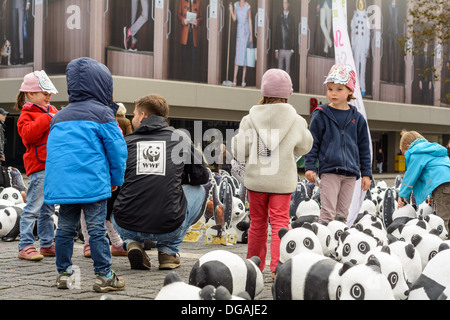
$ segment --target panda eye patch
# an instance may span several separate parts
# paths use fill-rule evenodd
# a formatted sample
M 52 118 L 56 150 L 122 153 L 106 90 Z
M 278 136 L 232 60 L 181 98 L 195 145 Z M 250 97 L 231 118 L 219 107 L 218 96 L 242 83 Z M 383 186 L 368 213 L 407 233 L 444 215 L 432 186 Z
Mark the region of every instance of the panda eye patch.
M 314 243 L 311 238 L 305 238 L 303 241 L 304 246 L 307 248 L 312 250 L 314 247 Z
M 433 251 L 430 252 L 429 256 L 429 260 L 431 260 L 437 253 L 437 252 L 433 250 Z
M 398 274 L 395 272 L 391 272 L 388 276 L 387 278 L 390 284 L 392 289 L 394 289 L 398 281 Z
M 3 197 L 3 199 L 7 200 L 8 199 L 8 195 L 6 194 L 4 194 Z
M 358 244 L 358 249 L 361 253 L 365 254 L 366 253 L 370 250 L 370 247 L 367 242 L 363 241 Z
M 286 246 L 286 251 L 289 253 L 291 253 L 295 251 L 296 245 L 295 241 L 292 241 L 292 240 L 288 242 Z
M 15 199 L 18 199 L 18 195 L 15 193 L 11 196 Z
M 365 295 L 364 288 L 359 284 L 355 284 L 351 287 L 350 292 L 351 295 L 354 299 L 359 300 L 363 300 Z
M 351 246 L 349 244 L 345 244 L 343 247 L 343 256 L 348 256 L 350 254 L 351 250 Z

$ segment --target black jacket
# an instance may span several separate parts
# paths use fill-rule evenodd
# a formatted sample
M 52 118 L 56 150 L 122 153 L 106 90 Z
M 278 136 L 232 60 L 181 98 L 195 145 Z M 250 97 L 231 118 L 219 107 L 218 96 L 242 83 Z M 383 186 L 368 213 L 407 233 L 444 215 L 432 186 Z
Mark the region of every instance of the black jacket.
M 278 17 L 276 26 L 275 47 L 276 50 L 282 49 L 289 50 L 295 50 L 296 32 L 295 18 L 293 16 L 290 12 L 287 19 L 284 18 L 284 11 Z
M 164 234 L 175 230 L 181 225 L 185 218 L 187 202 L 182 189 L 183 184 L 199 185 L 208 182 L 209 174 L 204 164 L 202 155 L 195 147 L 187 135 L 169 126 L 167 120 L 163 117 L 152 115 L 142 121 L 140 127 L 126 137 L 128 152 L 127 166 L 125 174 L 125 181 L 121 188 L 114 205 L 113 211 L 114 219 L 120 227 L 133 231 L 154 234 Z

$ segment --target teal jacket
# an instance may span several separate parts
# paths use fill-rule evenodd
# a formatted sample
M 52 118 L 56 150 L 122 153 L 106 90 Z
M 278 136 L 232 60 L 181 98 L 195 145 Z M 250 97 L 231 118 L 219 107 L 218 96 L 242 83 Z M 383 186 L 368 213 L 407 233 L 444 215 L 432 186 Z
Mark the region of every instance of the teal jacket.
M 426 200 L 426 197 L 432 194 L 432 191 L 442 184 L 450 181 L 450 160 L 447 154 L 447 149 L 437 143 L 431 143 L 424 139 L 416 139 L 410 146 L 408 150 L 405 154 L 406 166 L 406 170 L 401 187 L 398 195 L 403 198 L 408 199 L 413 190 L 417 205 Z

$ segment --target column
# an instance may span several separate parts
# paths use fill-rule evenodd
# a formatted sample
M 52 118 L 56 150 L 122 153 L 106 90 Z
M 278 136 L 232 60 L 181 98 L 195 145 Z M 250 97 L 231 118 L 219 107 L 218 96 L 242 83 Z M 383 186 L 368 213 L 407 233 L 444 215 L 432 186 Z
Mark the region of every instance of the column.
M 44 55 L 45 57 L 44 38 L 44 4 L 43 0 L 36 0 L 34 4 L 34 8 L 32 10 L 34 17 L 34 70 L 43 70 L 45 62 Z
M 308 15 L 308 4 L 309 0 L 301 0 L 301 20 L 299 24 L 299 53 L 300 57 L 299 74 L 299 93 L 306 93 L 307 71 L 307 58 L 309 46 L 309 38 Z
M 371 12 L 374 16 L 373 23 L 371 26 L 372 30 L 372 54 L 373 58 L 372 67 L 372 92 L 373 100 L 380 100 L 380 89 L 381 67 L 381 52 L 382 30 L 381 20 L 382 10 L 382 0 L 374 0 L 375 11 Z
M 256 43 L 257 47 L 256 75 L 256 87 L 261 89 L 261 80 L 264 73 L 267 69 L 267 56 L 269 48 L 269 39 L 270 35 L 269 28 L 269 18 L 270 8 L 268 0 L 258 0 L 258 7 L 256 11 L 257 15 L 255 19 L 253 28 L 256 29 L 257 35 Z M 252 7 L 252 14 L 255 14 Z
M 210 0 L 208 8 L 207 16 L 208 38 L 208 84 L 219 84 L 221 80 L 221 74 L 220 70 L 222 55 L 222 38 L 224 25 L 225 9 L 222 0 Z M 227 76 L 224 77 L 223 81 Z
M 168 75 L 168 58 L 169 44 L 168 37 L 171 31 L 171 13 L 169 9 L 169 0 L 155 0 L 154 3 L 155 6 L 154 11 L 154 79 L 167 79 Z
M 90 13 L 89 20 L 90 18 L 90 34 L 89 53 L 91 58 L 96 60 L 102 63 L 105 63 L 105 56 L 104 52 L 105 44 L 105 20 L 104 16 L 105 10 L 105 0 L 91 0 L 89 9 Z

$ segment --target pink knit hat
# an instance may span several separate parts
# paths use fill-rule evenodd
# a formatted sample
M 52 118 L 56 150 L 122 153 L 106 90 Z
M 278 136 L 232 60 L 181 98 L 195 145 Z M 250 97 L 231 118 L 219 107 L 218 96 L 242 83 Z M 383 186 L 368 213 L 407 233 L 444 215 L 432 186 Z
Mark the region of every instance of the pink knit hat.
M 331 69 L 324 83 L 325 85 L 329 82 L 337 83 L 342 84 L 349 88 L 353 93 L 356 86 L 356 73 L 350 65 L 335 64 Z
M 283 70 L 279 69 L 270 69 L 266 71 L 262 78 L 261 91 L 263 96 L 266 97 L 282 98 L 287 99 L 292 95 L 293 91 L 293 87 L 292 83 L 291 78 L 288 73 Z
M 25 76 L 23 82 L 20 89 L 21 92 L 46 92 L 52 94 L 58 94 L 57 90 L 45 72 L 46 71 L 35 71 L 26 75 Z

